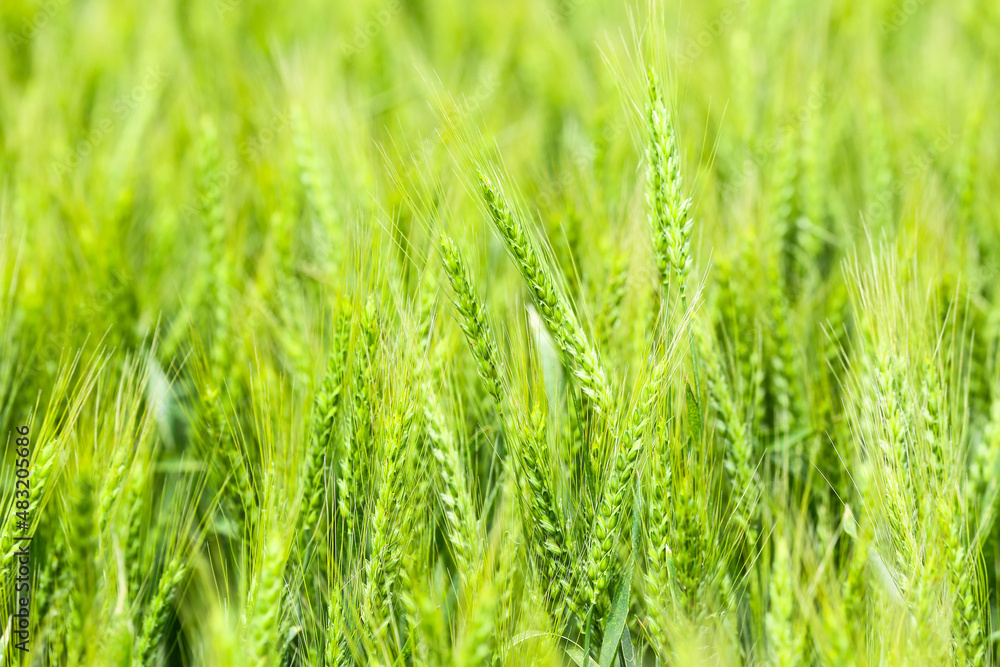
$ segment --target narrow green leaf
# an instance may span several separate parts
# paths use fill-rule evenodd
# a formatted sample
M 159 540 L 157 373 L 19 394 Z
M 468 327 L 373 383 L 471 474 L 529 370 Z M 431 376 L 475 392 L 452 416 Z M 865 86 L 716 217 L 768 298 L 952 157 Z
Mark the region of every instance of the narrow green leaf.
M 632 530 L 632 539 L 630 559 L 628 569 L 630 581 L 639 553 L 641 534 L 642 498 L 641 491 L 641 477 L 637 476 L 634 488 L 634 496 Z M 627 623 L 623 623 L 620 649 L 622 655 L 623 667 L 635 667 L 635 653 Z M 626 598 L 626 613 L 627 615 L 628 598 Z
M 584 651 L 578 646 L 572 646 L 565 649 L 568 656 L 574 663 L 580 667 L 583 667 L 584 663 Z M 597 663 L 593 659 L 588 657 L 587 662 L 587 667 L 599 667 Z
M 621 638 L 629 609 L 631 584 L 633 573 L 633 566 L 630 562 L 620 583 L 612 605 L 599 658 L 600 667 L 610 667 L 613 660 Z
M 621 644 L 621 652 L 624 664 L 624 667 L 635 667 L 636 661 L 635 651 L 631 639 L 630 632 L 626 624 L 623 629 Z
M 858 531 L 857 533 L 858 525 L 848 505 L 845 509 L 843 517 L 843 524 L 844 532 L 854 539 L 858 539 Z
M 692 391 L 690 384 L 686 384 L 686 398 L 689 423 L 691 431 L 691 435 L 693 443 L 700 443 L 702 434 L 702 413 L 700 403 Z
M 634 490 L 634 500 L 632 520 L 631 549 L 631 553 L 630 557 L 634 563 L 638 557 L 639 548 L 641 537 L 641 515 L 642 507 L 641 484 L 641 477 L 637 475 Z

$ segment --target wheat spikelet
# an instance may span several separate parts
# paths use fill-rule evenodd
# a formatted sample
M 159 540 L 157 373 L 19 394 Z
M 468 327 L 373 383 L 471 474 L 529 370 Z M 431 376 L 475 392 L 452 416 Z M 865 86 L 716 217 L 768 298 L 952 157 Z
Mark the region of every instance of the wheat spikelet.
M 739 533 L 744 536 L 748 544 L 756 543 L 756 504 L 762 493 L 756 474 L 756 462 L 747 428 L 736 406 L 727 378 L 709 344 L 705 343 L 701 355 L 704 365 L 706 384 L 710 405 L 716 417 L 716 433 L 723 442 L 725 449 L 723 466 L 731 478 L 735 506 L 732 517 Z
M 324 376 L 314 398 L 313 413 L 303 476 L 305 482 L 295 533 L 300 541 L 309 540 L 318 526 L 326 495 L 326 479 L 327 473 L 334 460 L 334 445 L 342 406 L 343 380 L 347 363 L 350 322 L 346 316 L 340 316 L 335 323 L 333 346 Z
M 326 667 L 345 667 L 350 664 L 349 652 L 346 640 L 343 613 L 343 602 L 338 583 L 332 581 L 327 610 L 327 624 L 324 655 Z
M 616 545 L 621 542 L 625 529 L 630 523 L 636 469 L 643 446 L 647 422 L 653 415 L 661 380 L 662 369 L 656 369 L 643 385 L 636 403 L 632 408 L 611 461 L 611 469 L 604 487 L 594 520 L 594 526 L 588 551 L 587 566 L 589 589 L 589 605 L 595 606 L 603 602 L 603 598 L 611 579 L 617 554 Z
M 308 203 L 316 214 L 326 234 L 334 235 L 339 221 L 334 201 L 331 195 L 330 179 L 324 164 L 317 153 L 315 142 L 310 132 L 301 108 L 295 106 L 291 112 L 292 135 L 299 181 L 306 193 Z
M 548 459 L 545 422 L 541 412 L 536 405 L 532 410 L 529 424 L 513 426 L 511 430 L 520 434 L 513 444 L 517 478 L 521 493 L 520 504 L 523 525 L 530 546 L 531 562 L 542 589 L 554 608 L 564 604 L 575 614 L 582 617 L 585 607 L 585 593 L 582 587 L 570 584 L 570 545 L 559 504 L 554 492 Z
M 395 414 L 387 427 L 386 437 L 381 455 L 381 483 L 371 518 L 371 555 L 366 564 L 363 612 L 366 626 L 381 646 L 387 641 L 396 581 L 400 573 L 402 545 L 394 528 L 399 526 L 402 497 L 402 473 L 407 460 L 406 447 L 409 443 L 414 417 L 412 408 L 405 408 L 403 412 Z
M 575 315 L 544 266 L 520 222 L 512 215 L 509 207 L 498 190 L 483 173 L 479 172 L 480 187 L 493 223 L 527 286 L 541 317 L 556 343 L 578 386 L 605 428 L 609 428 L 612 417 L 612 406 L 610 388 L 596 351 L 583 331 Z M 602 438 L 599 433 L 591 442 L 589 457 L 592 469 L 597 470 L 601 457 Z
M 768 658 L 768 663 L 772 665 L 788 666 L 802 664 L 804 645 L 802 637 L 796 632 L 794 616 L 794 592 L 792 588 L 792 562 L 787 543 L 783 538 L 779 538 L 774 546 L 774 556 L 770 575 L 769 606 L 765 618 Z
M 149 603 L 143 616 L 142 626 L 133 653 L 133 666 L 138 667 L 150 667 L 157 664 L 157 655 L 161 648 L 166 626 L 188 574 L 189 566 L 185 556 L 177 556 L 170 561 L 160 576 L 155 592 Z
M 424 413 L 424 418 L 432 455 L 437 464 L 439 486 L 438 493 L 459 573 L 464 577 L 472 575 L 478 567 L 481 553 L 480 536 L 466 474 L 455 441 L 444 420 L 432 391 L 428 390 Z
M 650 72 L 648 78 L 647 129 L 648 136 L 646 145 L 647 177 L 646 194 L 650 226 L 652 231 L 654 250 L 664 296 L 668 295 L 672 276 L 677 279 L 677 286 L 682 302 L 686 297 L 686 286 L 692 263 L 690 240 L 693 224 L 690 214 L 692 200 L 683 196 L 679 147 L 675 129 L 656 84 L 654 75 Z
M 211 330 L 212 334 L 210 356 L 212 383 L 220 387 L 224 374 L 229 367 L 230 273 L 229 259 L 226 250 L 227 234 L 221 174 L 221 161 L 217 127 L 210 118 L 204 117 L 201 123 L 201 141 L 198 156 L 198 194 L 200 208 L 205 227 L 207 245 L 205 259 L 206 272 L 209 277 L 208 284 L 207 304 L 211 317 Z
M 443 264 L 455 295 L 455 305 L 462 316 L 461 325 L 474 357 L 481 377 L 493 401 L 498 413 L 503 414 L 503 394 L 501 377 L 499 369 L 499 351 L 489 326 L 485 309 L 479 300 L 470 280 L 468 271 L 458 252 L 455 242 L 450 238 L 443 235 L 440 245 L 440 252 Z
M 565 599 L 577 614 L 582 608 L 579 600 L 565 594 L 569 591 L 566 570 L 568 551 L 562 520 L 552 487 L 551 474 L 549 470 L 544 420 L 536 405 L 526 425 L 516 418 L 504 419 L 506 433 L 512 439 L 511 448 L 514 458 L 516 478 L 521 488 L 521 509 L 533 556 L 532 563 L 544 587 L 549 587 L 549 599 L 555 601 Z M 468 273 L 453 241 L 445 236 L 441 244 L 441 256 L 456 296 L 456 304 L 463 317 L 461 324 L 477 362 L 479 371 L 501 417 L 505 417 L 499 359 L 494 337 L 483 308 L 468 277 Z
M 279 527 L 272 527 L 262 555 L 252 597 L 252 615 L 248 632 L 252 664 L 259 667 L 276 664 L 279 653 L 280 631 L 285 587 L 284 576 L 288 555 L 287 542 Z

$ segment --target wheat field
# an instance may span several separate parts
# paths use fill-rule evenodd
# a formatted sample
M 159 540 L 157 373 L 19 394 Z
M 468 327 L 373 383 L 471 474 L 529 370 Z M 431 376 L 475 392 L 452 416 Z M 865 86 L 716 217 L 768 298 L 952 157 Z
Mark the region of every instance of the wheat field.
M 268 3 L 257 0 L 1 0 L 0 14 L 0 665 L 339 666 L 991 665 L 997 656 L 1000 560 L 1000 119 L 1000 5 L 986 0 L 636 0 L 371 0 Z

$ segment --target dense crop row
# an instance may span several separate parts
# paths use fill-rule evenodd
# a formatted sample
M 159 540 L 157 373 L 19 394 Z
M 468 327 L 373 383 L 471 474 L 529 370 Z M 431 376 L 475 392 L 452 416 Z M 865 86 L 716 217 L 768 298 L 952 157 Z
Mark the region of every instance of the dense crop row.
M 1000 13 L 988 1 L 607 3 L 588 0 L 299 3 L 281 8 L 252 0 L 137 2 L 3 0 L 0 12 L 0 322 L 0 432 L 8 434 L 0 471 L 0 645 L 8 665 L 387 665 L 993 664 L 998 603 L 1000 452 L 1000 241 L 997 96 Z M 30 602 L 14 589 L 30 534 Z M 20 607 L 31 615 L 29 652 L 17 650 Z M 18 473 L 30 480 L 30 495 L 18 494 Z

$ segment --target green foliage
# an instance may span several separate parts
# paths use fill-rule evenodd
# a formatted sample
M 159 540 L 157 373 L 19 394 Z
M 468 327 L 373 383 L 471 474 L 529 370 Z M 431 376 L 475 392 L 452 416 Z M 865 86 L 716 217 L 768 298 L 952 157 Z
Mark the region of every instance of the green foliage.
M 14 613 L 22 536 L 31 535 L 31 651 L 17 651 L 11 625 L 0 627 L 2 665 L 337 665 L 834 665 L 993 664 L 997 657 L 1000 479 L 1000 121 L 988 102 L 997 98 L 1000 15 L 994 3 L 714 0 L 699 3 L 495 0 L 313 2 L 8 0 L 0 3 L 0 396 L 0 619 Z M 14 485 L 19 458 L 31 470 L 28 499 Z

